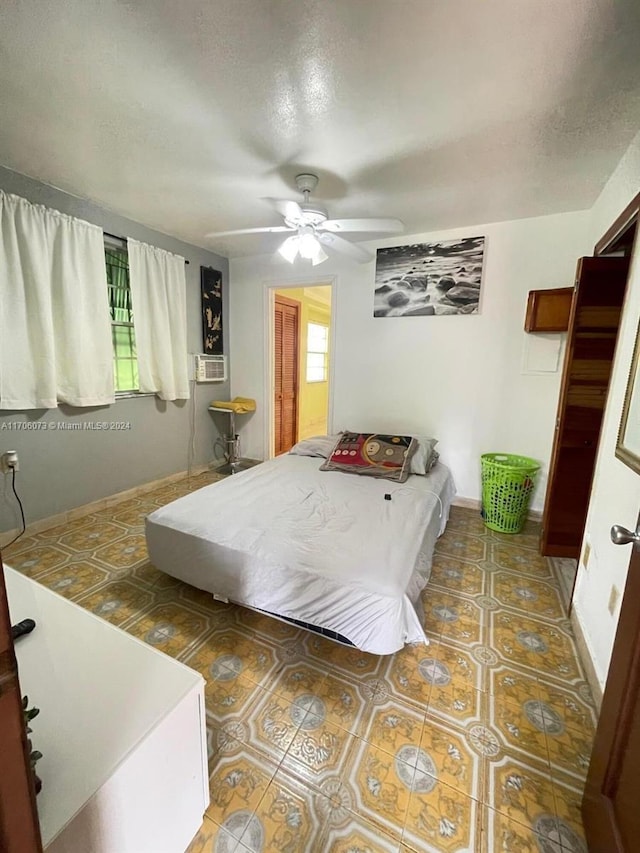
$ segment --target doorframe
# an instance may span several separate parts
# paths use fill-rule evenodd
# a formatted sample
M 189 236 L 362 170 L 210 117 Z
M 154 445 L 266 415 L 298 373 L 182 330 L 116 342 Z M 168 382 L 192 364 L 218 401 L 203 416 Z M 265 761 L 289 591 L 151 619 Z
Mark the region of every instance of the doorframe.
M 627 250 L 623 253 L 631 259 L 637 243 L 639 244 L 638 231 L 640 231 L 640 191 L 633 198 L 596 243 L 593 250 L 593 257 L 604 257 L 617 251 L 619 246 Z M 568 615 L 571 615 L 573 608 L 573 598 L 577 581 L 578 571 L 584 548 L 584 535 L 591 497 L 590 495 L 587 507 L 587 517 L 582 534 L 579 554 L 577 560 L 577 570 L 574 579 L 568 606 Z M 620 344 L 619 334 L 620 327 L 628 299 L 628 282 L 631 271 L 631 265 L 627 275 L 627 281 L 620 316 L 615 347 L 612 359 L 612 366 L 615 362 Z M 566 350 L 559 396 L 559 400 L 561 399 L 565 381 L 566 361 L 568 350 Z M 597 442 L 595 462 L 593 476 L 595 474 L 602 436 L 602 425 Z M 621 243 L 624 237 L 635 225 L 635 232 L 633 240 L 629 243 Z M 604 413 L 608 408 L 611 387 L 609 383 L 604 404 Z M 574 293 L 569 324 L 570 330 L 575 309 L 576 297 Z M 549 498 L 549 492 L 547 492 L 543 514 L 543 520 Z M 553 461 L 553 456 L 550 460 L 550 468 Z
M 640 578 L 637 549 L 632 548 L 602 700 L 591 760 L 586 780 L 581 812 L 587 837 L 594 850 L 622 850 L 622 843 L 608 817 L 612 806 L 607 795 L 615 788 L 620 771 L 619 754 L 621 745 L 625 740 L 631 724 L 631 713 L 638 694 L 640 674 L 640 647 L 636 643 L 640 630 L 640 611 L 637 603 L 640 598 Z M 640 193 L 638 193 L 594 246 L 594 256 L 603 255 L 624 247 L 632 263 L 640 248 Z M 621 317 L 622 324 L 630 292 L 627 287 Z M 622 241 L 635 224 L 634 240 Z M 620 341 L 618 337 L 614 359 L 618 356 Z M 629 276 L 633 270 L 630 263 Z
M 302 302 L 283 295 L 277 290 L 273 292 L 274 312 L 274 332 L 275 330 L 275 304 L 294 309 L 296 318 L 295 327 L 295 376 L 294 407 L 293 444 L 298 443 L 298 427 L 300 408 L 300 383 L 301 379 L 300 372 L 301 342 L 302 314 Z M 275 356 L 276 342 L 274 333 L 273 350 Z M 271 402 L 273 406 L 274 393 L 272 388 L 271 397 Z M 284 349 L 281 353 L 282 362 L 284 363 Z M 273 450 L 275 456 L 275 434 L 273 440 L 274 446 Z M 275 420 L 275 416 L 272 420 L 272 427 Z M 282 426 L 282 412 L 281 414 L 281 428 Z M 283 318 L 283 331 L 284 329 L 284 316 Z
M 310 288 L 316 286 L 329 286 L 331 290 L 331 301 L 329 343 L 330 348 L 327 428 L 329 435 L 334 431 L 334 394 L 336 339 L 337 275 L 300 277 L 283 280 L 272 279 L 264 282 L 263 303 L 263 322 L 265 347 L 263 353 L 263 398 L 265 402 L 265 418 L 263 426 L 263 446 L 265 450 L 265 459 L 274 459 L 274 432 L 273 428 L 274 408 L 273 395 L 274 373 L 274 319 L 275 291 L 298 288 Z
M 638 219 L 640 211 L 640 191 L 631 201 L 596 244 L 593 252 L 594 256 L 600 256 L 607 253 L 613 248 L 615 243 L 636 223 L 636 240 L 637 238 L 637 231 L 640 226 Z M 635 240 L 630 249 L 629 256 L 633 255 Z
M 620 345 L 620 329 L 629 296 L 629 278 L 631 274 L 631 265 L 636 247 L 640 242 L 637 235 L 640 230 L 640 191 L 616 218 L 606 232 L 596 243 L 593 250 L 593 257 L 600 257 L 605 256 L 615 249 L 615 245 L 631 228 L 635 226 L 635 233 L 627 252 L 630 262 L 618 327 L 616 341 L 611 365 L 615 365 Z M 571 617 L 573 613 L 573 603 L 581 561 L 584 551 L 586 526 L 589 519 L 589 510 L 591 503 L 591 497 L 601 446 L 603 427 L 601 426 L 597 444 L 594 468 L 585 524 L 583 529 L 579 555 L 577 561 L 576 571 L 570 595 L 567 615 Z M 604 404 L 604 415 L 608 408 L 611 390 L 611 379 L 610 379 Z

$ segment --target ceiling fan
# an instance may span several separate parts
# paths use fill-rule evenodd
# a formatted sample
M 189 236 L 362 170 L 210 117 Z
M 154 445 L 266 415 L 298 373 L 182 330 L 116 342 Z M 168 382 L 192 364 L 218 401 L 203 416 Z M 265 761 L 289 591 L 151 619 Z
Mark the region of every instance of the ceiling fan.
M 373 259 L 371 253 L 360 246 L 350 242 L 342 237 L 341 233 L 355 233 L 398 234 L 404 230 L 404 225 L 399 219 L 389 218 L 329 219 L 327 211 L 319 204 L 310 202 L 309 197 L 318 184 L 318 178 L 315 174 L 306 173 L 297 175 L 295 179 L 297 187 L 305 195 L 302 204 L 294 201 L 276 201 L 275 206 L 284 218 L 285 225 L 250 228 L 208 234 L 207 237 L 223 237 L 256 233 L 295 232 L 284 241 L 277 251 L 292 264 L 298 256 L 311 261 L 314 266 L 329 258 L 323 248 L 326 247 L 363 264 Z

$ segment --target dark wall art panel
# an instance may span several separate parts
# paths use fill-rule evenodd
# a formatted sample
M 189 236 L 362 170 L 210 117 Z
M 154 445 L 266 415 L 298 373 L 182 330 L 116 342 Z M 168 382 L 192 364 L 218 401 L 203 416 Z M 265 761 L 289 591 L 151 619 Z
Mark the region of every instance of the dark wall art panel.
M 203 327 L 203 353 L 210 354 L 223 355 L 222 303 L 222 273 L 209 267 L 201 267 L 201 284 Z

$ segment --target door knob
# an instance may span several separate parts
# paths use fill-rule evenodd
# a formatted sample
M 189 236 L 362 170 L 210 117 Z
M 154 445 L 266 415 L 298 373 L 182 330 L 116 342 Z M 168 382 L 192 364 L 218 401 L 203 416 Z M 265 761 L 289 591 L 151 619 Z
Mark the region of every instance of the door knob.
M 640 528 L 633 532 L 620 525 L 613 525 L 610 532 L 611 541 L 616 545 L 623 545 L 632 543 L 635 544 L 640 544 Z

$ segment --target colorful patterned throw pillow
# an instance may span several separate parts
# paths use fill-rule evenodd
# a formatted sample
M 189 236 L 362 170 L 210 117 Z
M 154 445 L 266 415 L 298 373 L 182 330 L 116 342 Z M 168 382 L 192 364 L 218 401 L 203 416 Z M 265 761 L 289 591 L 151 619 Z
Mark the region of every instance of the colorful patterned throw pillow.
M 344 432 L 336 444 L 330 456 L 319 468 L 324 471 L 339 471 L 384 478 L 400 482 L 406 481 L 410 472 L 410 461 L 418 446 L 418 442 L 410 436 L 368 434 Z

